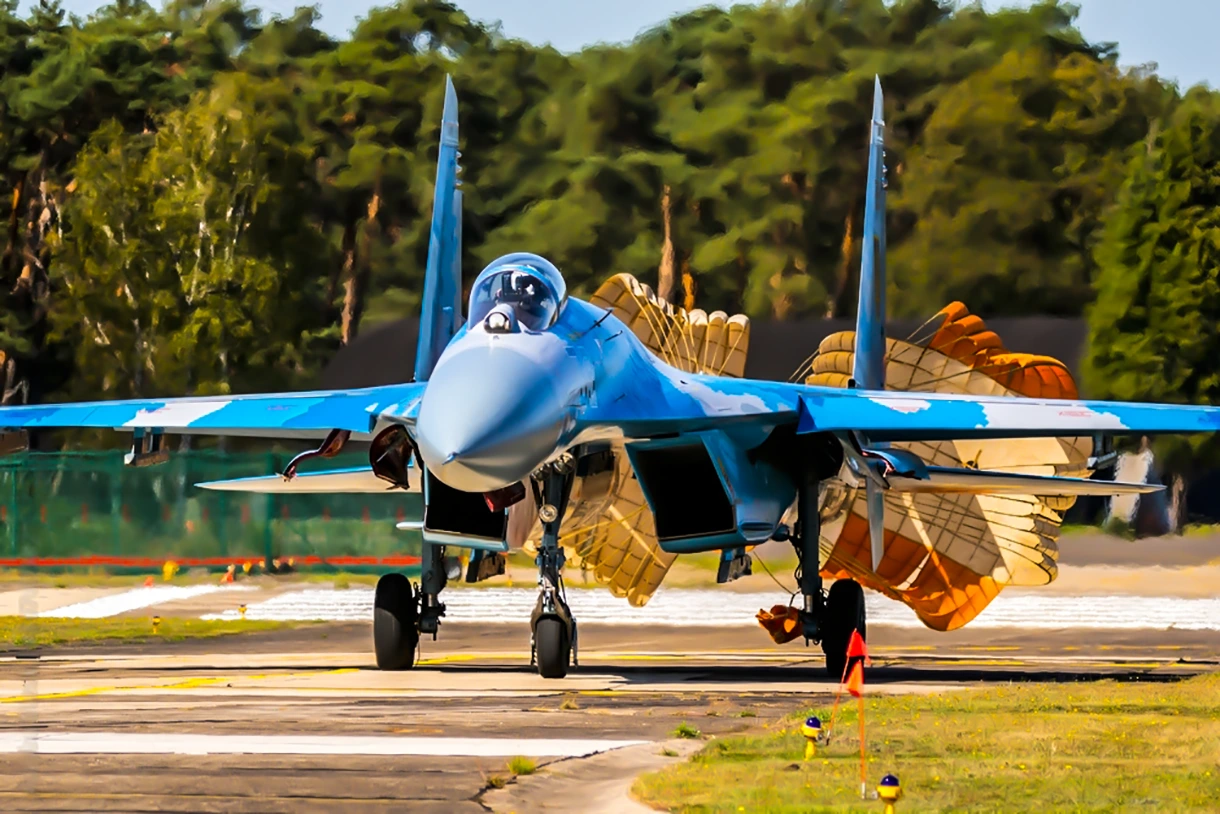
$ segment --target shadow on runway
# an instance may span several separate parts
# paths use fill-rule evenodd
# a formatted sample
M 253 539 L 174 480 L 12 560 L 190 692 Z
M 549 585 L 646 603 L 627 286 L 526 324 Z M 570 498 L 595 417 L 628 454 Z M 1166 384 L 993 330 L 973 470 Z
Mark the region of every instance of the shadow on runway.
M 945 667 L 875 666 L 867 669 L 867 683 L 878 685 L 901 683 L 1074 683 L 1110 680 L 1122 682 L 1165 683 L 1180 681 L 1205 671 L 1191 663 L 1178 664 L 1167 662 L 1154 669 L 1110 667 L 1049 669 L 1041 665 L 1026 667 Z M 630 688 L 632 684 L 673 684 L 696 683 L 701 691 L 713 683 L 735 684 L 746 683 L 773 684 L 777 688 L 795 683 L 821 684 L 831 691 L 838 685 L 821 666 L 739 665 L 706 666 L 666 665 L 651 664 L 646 666 L 600 664 L 571 670 L 568 679 L 579 679 L 582 675 L 620 677 Z M 518 675 L 535 673 L 528 665 L 463 664 L 422 665 L 416 669 L 457 675 L 490 674 Z M 562 687 L 564 680 L 556 680 L 556 688 Z

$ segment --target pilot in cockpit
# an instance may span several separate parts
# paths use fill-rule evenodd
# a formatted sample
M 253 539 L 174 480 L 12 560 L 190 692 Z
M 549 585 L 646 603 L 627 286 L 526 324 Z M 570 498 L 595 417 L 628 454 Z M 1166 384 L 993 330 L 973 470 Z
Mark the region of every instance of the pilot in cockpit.
M 521 328 L 531 331 L 547 330 L 554 323 L 563 302 L 562 278 L 551 264 L 541 258 L 527 256 L 514 263 L 500 262 L 491 264 L 477 279 L 471 292 L 468 314 L 471 325 L 482 323 L 488 331 L 501 332 L 513 330 L 510 315 Z

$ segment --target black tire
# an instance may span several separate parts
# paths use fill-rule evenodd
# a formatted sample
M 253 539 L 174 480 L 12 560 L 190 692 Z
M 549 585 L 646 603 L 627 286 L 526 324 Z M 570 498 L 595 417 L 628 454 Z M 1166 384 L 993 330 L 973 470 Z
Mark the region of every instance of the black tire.
M 541 678 L 564 678 L 567 673 L 570 660 L 571 646 L 567 626 L 561 619 L 554 617 L 543 617 L 537 621 L 534 632 L 536 665 Z
M 411 584 L 404 574 L 390 573 L 382 576 L 378 581 L 375 592 L 373 628 L 374 645 L 377 667 L 382 670 L 401 670 L 410 669 L 414 666 L 419 637 L 417 626 L 418 613 L 416 600 Z
M 848 665 L 846 651 L 853 631 L 858 630 L 862 638 L 867 639 L 864 595 L 862 587 L 855 580 L 838 580 L 831 585 L 827 598 L 824 617 L 824 632 L 821 645 L 826 658 L 826 668 L 829 676 L 836 679 L 842 678 Z

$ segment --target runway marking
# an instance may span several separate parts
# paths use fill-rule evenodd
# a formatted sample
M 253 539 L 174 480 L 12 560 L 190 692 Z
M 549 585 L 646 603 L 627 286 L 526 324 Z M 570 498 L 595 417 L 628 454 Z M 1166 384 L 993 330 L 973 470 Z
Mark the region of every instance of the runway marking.
M 151 800 L 164 805 L 165 795 L 160 793 L 126 792 L 115 793 L 66 791 L 62 792 L 21 792 L 0 791 L 0 799 L 45 800 L 118 800 L 126 802 L 136 800 Z M 401 798 L 370 798 L 314 796 L 309 795 L 308 802 L 318 804 L 342 804 L 345 810 L 355 806 L 375 805 L 383 808 L 388 804 L 401 804 Z M 218 794 L 204 794 L 192 792 L 187 797 L 192 801 L 225 801 L 229 802 L 246 801 L 250 800 L 250 795 L 237 793 L 228 795 Z M 301 798 L 294 795 L 268 795 L 260 793 L 257 798 L 264 806 L 273 801 L 300 805 Z
M 170 602 L 185 600 L 225 590 L 255 590 L 250 586 L 217 585 L 171 586 L 167 585 L 137 588 L 38 613 L 39 617 L 96 619 L 105 618 L 136 610 Z
M 1143 629 L 1220 630 L 1220 599 L 1125 596 L 1065 596 L 1050 594 L 1002 594 L 971 623 L 971 628 L 1030 628 L 1032 620 L 1056 620 L 1059 624 L 1035 625 L 1043 629 Z M 739 593 L 706 589 L 660 589 L 644 607 L 636 608 L 602 590 L 569 590 L 567 598 L 580 625 L 632 625 L 666 627 L 757 627 L 756 611 L 787 598 L 774 593 Z M 289 621 L 365 621 L 372 618 L 373 588 L 353 587 L 345 590 L 313 589 L 289 591 L 248 606 L 246 619 Z M 446 622 L 523 622 L 528 619 L 536 601 L 536 591 L 528 588 L 455 589 L 445 593 Z M 865 592 L 869 624 L 907 628 L 924 628 L 910 608 L 873 592 Z M 238 619 L 236 609 L 202 616 L 206 619 Z
M 0 753 L 69 754 L 119 754 L 200 755 L 223 754 L 293 755 L 355 755 L 469 757 L 509 757 L 520 755 L 535 757 L 580 757 L 646 743 L 638 740 L 540 738 L 536 739 L 393 736 L 289 735 L 215 735 L 183 733 L 82 732 L 0 731 Z
M 359 672 L 359 668 L 340 668 L 315 672 L 301 671 L 247 675 L 242 674 L 208 677 L 199 677 L 166 684 L 105 685 L 57 692 L 16 695 L 0 697 L 0 704 L 68 699 L 102 694 L 121 693 L 151 693 L 198 689 L 231 683 L 235 681 L 261 681 L 280 678 L 307 677 Z M 248 689 L 243 687 L 234 690 Z

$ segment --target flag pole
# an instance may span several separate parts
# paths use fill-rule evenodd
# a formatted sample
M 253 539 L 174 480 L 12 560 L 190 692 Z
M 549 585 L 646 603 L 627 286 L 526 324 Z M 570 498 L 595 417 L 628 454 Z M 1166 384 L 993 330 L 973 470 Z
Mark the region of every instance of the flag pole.
M 864 702 L 862 694 L 858 696 L 859 706 L 860 744 L 860 759 L 861 799 L 867 799 L 867 778 L 866 755 L 865 725 L 864 716 Z
M 831 715 L 826 735 L 826 743 L 829 744 L 831 738 L 834 730 L 837 712 L 845 682 L 847 677 L 848 665 L 850 662 L 850 658 L 845 661 L 843 673 L 839 684 L 837 688 Z

